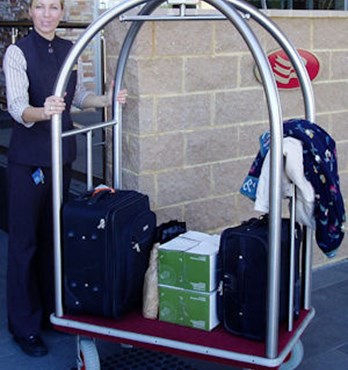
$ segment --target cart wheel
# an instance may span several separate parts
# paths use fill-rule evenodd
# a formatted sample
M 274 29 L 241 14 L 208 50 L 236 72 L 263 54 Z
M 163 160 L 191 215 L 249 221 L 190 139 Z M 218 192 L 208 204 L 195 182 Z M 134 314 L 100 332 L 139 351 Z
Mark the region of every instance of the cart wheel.
M 292 370 L 297 368 L 301 362 L 304 356 L 304 350 L 302 342 L 299 339 L 294 346 L 287 361 L 282 364 L 279 369 L 282 370 Z
M 100 370 L 100 364 L 98 352 L 95 343 L 92 339 L 81 339 L 79 343 L 78 364 L 78 369 L 81 370 Z

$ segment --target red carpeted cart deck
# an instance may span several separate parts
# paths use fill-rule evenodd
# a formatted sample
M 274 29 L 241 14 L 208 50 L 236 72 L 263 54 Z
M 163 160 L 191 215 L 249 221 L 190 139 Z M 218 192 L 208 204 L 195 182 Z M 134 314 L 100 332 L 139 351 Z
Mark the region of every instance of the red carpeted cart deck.
M 288 332 L 285 326 L 280 326 L 279 338 L 278 357 L 271 359 L 265 357 L 265 343 L 250 340 L 230 334 L 220 326 L 210 332 L 186 327 L 157 320 L 144 319 L 140 312 L 133 312 L 126 315 L 121 319 L 117 320 L 87 316 L 72 316 L 66 315 L 62 317 L 51 316 L 51 321 L 56 329 L 68 333 L 82 335 L 122 343 L 131 344 L 149 349 L 162 351 L 211 361 L 240 367 L 253 366 L 253 369 L 277 368 L 285 361 L 314 315 L 314 309 L 310 310 L 302 310 L 299 318 L 294 321 L 294 331 Z

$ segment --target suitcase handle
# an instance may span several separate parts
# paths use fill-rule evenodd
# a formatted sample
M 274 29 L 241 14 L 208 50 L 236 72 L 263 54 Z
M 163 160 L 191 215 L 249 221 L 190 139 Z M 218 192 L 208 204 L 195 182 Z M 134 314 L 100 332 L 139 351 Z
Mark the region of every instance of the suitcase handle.
M 89 195 L 88 205 L 92 205 L 96 204 L 103 198 L 109 194 L 113 194 L 117 192 L 116 191 L 114 188 L 108 187 L 104 187 L 106 188 L 98 188 L 96 189 L 92 192 Z
M 103 192 L 107 192 L 106 191 L 109 193 L 114 193 L 117 191 L 113 188 L 109 187 L 103 187 L 101 188 L 97 188 L 93 191 L 91 196 L 94 197 Z
M 263 214 L 258 218 L 254 217 L 246 221 L 243 221 L 242 224 L 244 226 L 248 226 L 247 231 L 253 230 L 262 226 L 268 223 L 269 217 L 268 219 L 268 214 Z

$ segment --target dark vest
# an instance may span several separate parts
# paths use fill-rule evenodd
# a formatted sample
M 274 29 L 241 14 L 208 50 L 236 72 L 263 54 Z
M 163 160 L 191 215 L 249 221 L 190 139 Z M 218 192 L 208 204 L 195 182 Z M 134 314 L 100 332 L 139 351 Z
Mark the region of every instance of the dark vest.
M 27 64 L 27 73 L 29 81 L 29 104 L 34 107 L 43 107 L 46 97 L 52 95 L 56 79 L 63 63 L 72 45 L 70 41 L 62 39 L 56 36 L 52 41 L 48 41 L 33 30 L 25 37 L 15 44 L 23 51 Z M 12 136 L 8 154 L 9 161 L 19 164 L 44 167 L 51 166 L 51 120 L 37 122 L 30 128 L 26 128 L 24 125 L 16 123 L 13 128 Z M 70 115 L 70 110 L 75 91 L 77 76 L 77 72 L 73 70 L 67 86 L 65 99 L 66 109 L 62 115 L 62 127 L 63 131 L 72 128 L 72 121 Z M 63 164 L 71 163 L 76 157 L 76 146 L 75 137 L 63 138 Z

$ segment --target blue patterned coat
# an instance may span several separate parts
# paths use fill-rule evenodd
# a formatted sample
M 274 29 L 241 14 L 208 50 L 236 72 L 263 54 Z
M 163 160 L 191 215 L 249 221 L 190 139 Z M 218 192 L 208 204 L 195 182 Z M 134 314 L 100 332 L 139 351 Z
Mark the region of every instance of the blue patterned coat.
M 298 119 L 293 119 L 284 122 L 283 127 L 284 136 L 291 136 L 301 141 L 303 145 L 303 156 L 304 174 L 308 181 L 312 184 L 315 194 L 315 203 L 314 214 L 316 226 L 315 234 L 317 243 L 319 247 L 326 255 L 330 257 L 334 255 L 334 251 L 340 246 L 344 236 L 344 223 L 346 219 L 344 203 L 342 195 L 340 191 L 340 185 L 338 171 L 336 146 L 335 142 L 329 134 L 319 126 L 306 120 Z M 270 142 L 270 133 L 267 132 L 260 137 L 261 147 L 241 188 L 241 193 L 254 200 L 255 198 L 258 180 L 261 172 L 263 162 L 269 148 Z

